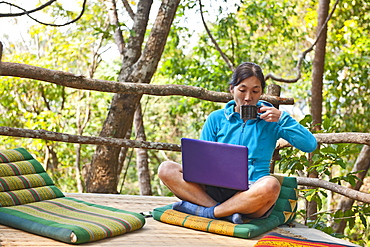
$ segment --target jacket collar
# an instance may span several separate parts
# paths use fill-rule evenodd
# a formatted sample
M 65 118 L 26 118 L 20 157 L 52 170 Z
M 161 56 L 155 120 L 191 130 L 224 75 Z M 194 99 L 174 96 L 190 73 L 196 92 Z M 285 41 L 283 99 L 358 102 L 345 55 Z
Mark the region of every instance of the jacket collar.
M 230 121 L 231 117 L 236 114 L 239 115 L 240 115 L 240 114 L 234 111 L 235 105 L 236 107 L 236 102 L 234 100 L 230 100 L 232 101 L 229 101 L 226 105 L 224 109 L 224 114 L 227 120 Z

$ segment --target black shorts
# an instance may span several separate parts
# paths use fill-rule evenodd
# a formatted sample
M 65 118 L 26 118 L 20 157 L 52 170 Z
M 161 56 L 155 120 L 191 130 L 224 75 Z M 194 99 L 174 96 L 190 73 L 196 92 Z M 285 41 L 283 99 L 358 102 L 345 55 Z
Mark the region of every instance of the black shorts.
M 239 190 L 230 189 L 226 188 L 218 187 L 207 185 L 206 188 L 206 193 L 213 199 L 217 202 L 222 203 L 230 198 L 236 194 Z
M 230 189 L 226 188 L 212 186 L 206 185 L 206 193 L 211 197 L 217 202 L 222 203 L 224 202 L 236 194 L 239 190 Z M 272 212 L 273 208 L 274 208 L 276 203 L 263 215 L 257 219 L 264 219 L 268 217 L 269 217 Z M 243 216 L 244 219 L 248 219 L 249 218 L 244 215 Z

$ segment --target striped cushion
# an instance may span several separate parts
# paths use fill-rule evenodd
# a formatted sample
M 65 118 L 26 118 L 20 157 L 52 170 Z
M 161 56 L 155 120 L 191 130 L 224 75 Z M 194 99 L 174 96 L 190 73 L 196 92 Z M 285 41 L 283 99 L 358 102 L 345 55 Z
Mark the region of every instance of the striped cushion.
M 0 177 L 11 176 L 23 175 L 46 172 L 42 166 L 37 160 L 33 159 L 32 159 L 30 160 L 19 161 L 6 163 L 7 162 L 1 163 L 0 161 Z M 0 154 L 1 156 L 1 152 L 0 150 Z
M 45 236 L 68 243 L 83 243 L 119 235 L 142 228 L 145 222 L 144 217 L 140 214 L 93 204 L 72 198 L 66 197 L 32 203 L 24 205 L 0 208 L 0 222 L 5 225 L 24 230 L 40 235 Z
M 65 242 L 70 243 L 82 243 L 99 240 L 105 238 L 115 236 L 142 228 L 145 222 L 144 217 L 139 214 L 89 203 L 75 199 L 64 197 L 64 195 L 54 184 L 52 180 L 45 171 L 42 165 L 35 159 L 24 148 L 18 148 L 12 150 L 0 151 L 0 224 L 6 225 L 12 227 Z
M 262 234 L 280 225 L 288 223 L 294 220 L 297 207 L 297 183 L 295 178 L 291 177 L 281 177 L 277 176 L 277 177 L 281 184 L 281 189 L 279 197 L 271 214 L 267 219 L 256 219 L 250 220 L 242 224 L 235 224 L 222 220 L 216 220 L 195 216 L 177 211 L 172 209 L 172 205 L 169 205 L 154 209 L 153 214 L 154 219 L 167 223 L 188 228 L 225 235 L 243 238 L 252 238 Z
M 17 149 L 6 150 L 0 151 L 0 162 L 3 163 L 13 162 L 27 160 L 33 159 L 32 155 L 22 148 L 15 148 Z
M 197 230 L 215 233 L 218 234 L 238 237 L 245 238 L 250 238 L 250 232 L 245 228 L 245 224 L 234 224 L 230 222 L 222 220 L 217 220 L 201 217 L 195 216 L 177 211 L 172 209 L 172 205 L 167 205 L 167 206 L 159 208 L 154 209 L 153 214 L 154 219 L 167 223 L 174 225 L 181 226 L 192 229 Z
M 313 241 L 301 239 L 290 237 L 284 236 L 280 234 L 273 232 L 266 235 L 259 240 L 254 246 L 255 247 L 287 247 L 285 246 L 294 247 L 349 247 L 349 245 L 345 245 L 341 244 L 331 243 L 320 241 Z
M 48 175 L 44 172 L 43 173 L 31 174 L 14 176 L 0 177 L 0 192 L 17 190 L 44 186 L 53 184 L 53 182 Z
M 28 152 L 23 147 L 10 150 L 0 151 L 0 207 L 5 207 L 19 205 L 34 202 L 62 197 L 64 197 L 63 193 L 57 188 L 52 180 L 45 171 L 42 165 Z
M 39 187 L 27 189 L 12 191 L 4 192 L 0 192 L 0 208 L 5 207 L 25 204 L 33 202 L 36 202 L 55 198 L 64 197 L 64 195 L 57 187 L 53 186 L 45 186 L 43 187 Z

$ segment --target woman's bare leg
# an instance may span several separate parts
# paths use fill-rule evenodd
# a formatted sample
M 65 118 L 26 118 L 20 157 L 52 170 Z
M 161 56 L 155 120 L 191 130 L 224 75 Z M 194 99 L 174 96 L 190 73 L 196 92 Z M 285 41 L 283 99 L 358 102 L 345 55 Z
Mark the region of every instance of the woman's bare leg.
M 176 196 L 182 200 L 186 201 L 202 206 L 206 207 L 210 207 L 214 206 L 218 203 L 212 199 L 205 191 L 204 187 L 198 184 L 185 181 L 183 178 L 182 168 L 181 164 L 175 162 L 169 161 L 165 161 L 159 166 L 158 171 L 158 176 L 162 181 Z
M 249 190 L 240 192 L 236 194 L 232 197 L 223 203 L 215 207 L 214 212 L 214 216 L 218 218 L 227 216 L 231 215 L 235 213 L 240 213 L 245 214 L 252 218 L 257 218 L 262 216 L 273 206 L 277 199 L 279 195 L 280 191 L 280 184 L 278 180 L 274 177 L 270 176 L 266 176 L 258 180 Z

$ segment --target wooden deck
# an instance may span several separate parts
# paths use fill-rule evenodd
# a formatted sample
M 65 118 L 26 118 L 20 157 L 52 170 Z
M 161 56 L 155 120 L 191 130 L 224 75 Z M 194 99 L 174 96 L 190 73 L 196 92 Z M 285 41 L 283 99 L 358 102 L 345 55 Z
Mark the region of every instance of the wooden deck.
M 81 246 L 248 246 L 253 246 L 264 235 L 251 239 L 244 239 L 203 232 L 171 225 L 156 221 L 152 218 L 146 218 L 146 223 L 143 228 L 134 232 L 111 238 L 106 239 L 91 243 L 83 244 Z M 140 196 L 118 195 L 92 194 L 66 194 L 66 196 L 81 199 L 89 202 L 113 207 L 138 213 L 143 212 L 151 211 L 155 208 L 169 204 L 179 200 L 173 197 L 158 197 Z M 0 246 L 71 246 L 71 245 L 4 226 L 0 224 Z M 273 229 L 272 231 L 288 236 L 339 243 L 350 245 L 350 243 L 342 240 L 336 239 L 317 230 L 307 228 L 298 223 L 296 228 L 281 227 Z

